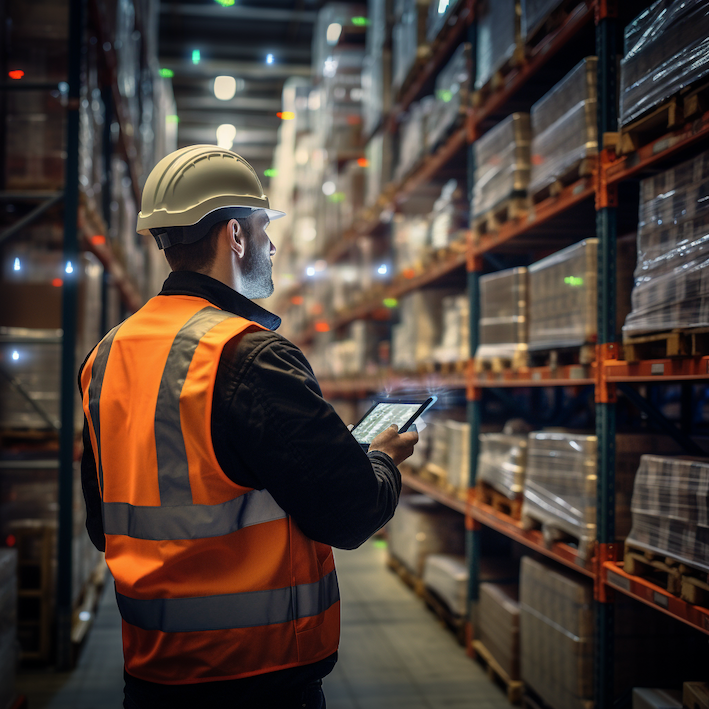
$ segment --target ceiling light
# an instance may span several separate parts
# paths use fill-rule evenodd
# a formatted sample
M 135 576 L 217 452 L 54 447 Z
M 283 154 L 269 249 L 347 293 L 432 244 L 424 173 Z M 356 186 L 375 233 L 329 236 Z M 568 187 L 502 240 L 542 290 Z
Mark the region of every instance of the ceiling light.
M 72 265 L 71 261 L 68 261 L 65 268 L 65 272 L 68 274 L 69 274 L 73 273 L 74 269 L 73 265 Z
M 12 353 L 12 357 L 13 361 L 18 361 L 19 359 L 19 352 L 16 350 L 15 349 Z
M 274 63 L 274 55 L 269 53 L 266 58 L 266 63 L 269 64 L 269 65 Z
M 306 275 L 309 277 L 313 277 L 315 274 L 315 270 L 313 266 L 309 266 L 306 270 Z
M 438 9 L 438 14 L 443 14 L 448 8 L 450 4 L 450 0 L 439 0 Z
M 192 63 L 196 65 L 200 62 L 201 58 L 201 54 L 199 49 L 196 49 L 192 51 Z
M 342 31 L 342 25 L 338 23 L 331 23 L 328 27 L 326 33 L 326 40 L 329 45 L 333 46 L 337 44 L 341 35 Z
M 322 186 L 322 192 L 327 196 L 333 195 L 336 190 L 336 185 L 331 181 L 326 181 Z
M 218 147 L 223 149 L 230 150 L 233 144 L 233 142 L 236 136 L 236 129 L 234 125 L 230 124 L 222 124 L 217 128 L 216 135 Z
M 234 77 L 228 76 L 219 76 L 215 78 L 213 90 L 216 98 L 223 101 L 227 101 L 233 98 L 236 92 L 236 81 Z
M 378 274 L 382 275 L 386 275 L 388 271 L 388 268 L 386 264 L 381 264 L 378 268 L 377 270 Z
M 215 0 L 217 3 L 223 7 L 230 7 L 234 5 L 235 4 L 235 0 Z
M 21 269 L 21 263 L 19 257 L 14 258 L 13 270 L 16 271 L 20 271 Z

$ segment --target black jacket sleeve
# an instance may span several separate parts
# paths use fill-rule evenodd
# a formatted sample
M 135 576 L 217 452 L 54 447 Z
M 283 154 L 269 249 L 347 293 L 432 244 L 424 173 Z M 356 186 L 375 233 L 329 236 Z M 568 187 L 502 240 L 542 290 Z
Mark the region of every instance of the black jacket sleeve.
M 325 401 L 309 364 L 297 347 L 276 333 L 260 331 L 247 334 L 238 343 L 229 343 L 223 352 L 217 375 L 213 408 L 212 434 L 217 459 L 227 475 L 239 484 L 269 491 L 276 501 L 296 522 L 302 531 L 313 540 L 346 549 L 357 548 L 389 520 L 395 511 L 401 489 L 401 477 L 391 458 L 382 452 L 365 454 L 333 408 Z

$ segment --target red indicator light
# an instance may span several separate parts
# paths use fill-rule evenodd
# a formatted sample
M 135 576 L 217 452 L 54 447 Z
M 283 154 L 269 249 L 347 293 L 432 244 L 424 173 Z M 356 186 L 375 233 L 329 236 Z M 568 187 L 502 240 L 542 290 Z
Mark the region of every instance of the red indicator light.
M 54 278 L 51 283 L 53 287 L 61 287 L 63 284 L 63 280 L 60 278 Z
M 91 238 L 91 243 L 95 245 L 102 245 L 106 243 L 106 237 L 102 235 L 93 235 Z
M 9 72 L 8 71 L 8 75 L 11 79 L 18 80 L 23 78 L 25 74 L 24 71 L 20 70 L 13 70 Z
M 11 534 L 7 536 L 6 541 L 6 546 L 9 547 L 14 547 L 16 544 L 16 537 L 12 534 Z
M 328 323 L 323 321 L 318 321 L 320 322 L 315 323 L 315 330 L 320 333 L 325 333 L 330 331 L 330 327 Z
M 296 306 L 299 305 L 303 304 L 304 300 L 303 296 L 293 296 L 291 299 L 291 303 Z
M 365 168 L 369 166 L 369 162 L 367 158 L 361 157 L 362 158 L 358 158 L 357 163 L 359 166 Z

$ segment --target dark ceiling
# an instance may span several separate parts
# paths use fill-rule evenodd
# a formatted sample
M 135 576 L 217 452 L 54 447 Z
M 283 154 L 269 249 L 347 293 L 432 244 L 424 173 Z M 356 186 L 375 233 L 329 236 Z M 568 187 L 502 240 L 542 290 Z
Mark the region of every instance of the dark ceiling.
M 280 120 L 276 115 L 281 109 L 281 94 L 284 81 L 292 76 L 310 77 L 312 33 L 318 10 L 325 0 L 298 0 L 287 2 L 280 0 L 235 0 L 232 6 L 221 6 L 232 0 L 201 0 L 189 2 L 162 1 L 160 14 L 159 56 L 161 68 L 171 69 L 178 116 L 178 147 L 201 142 L 216 143 L 216 128 L 223 123 L 233 124 L 238 131 L 232 149 L 250 161 L 260 175 L 271 165 Z M 227 75 L 243 81 L 243 87 L 229 102 L 216 99 L 213 89 L 214 78 L 220 75 Z M 199 50 L 200 60 L 196 65 L 192 59 L 193 50 Z M 268 54 L 273 54 L 273 64 L 267 64 Z

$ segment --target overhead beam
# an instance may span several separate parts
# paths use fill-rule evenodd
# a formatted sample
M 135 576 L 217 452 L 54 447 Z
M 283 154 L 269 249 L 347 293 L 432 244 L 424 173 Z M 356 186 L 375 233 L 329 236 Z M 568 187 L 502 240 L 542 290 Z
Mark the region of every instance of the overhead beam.
M 188 38 L 181 39 L 170 32 L 170 36 L 160 40 L 159 47 L 159 52 L 162 57 L 168 56 L 173 58 L 185 56 L 187 47 L 199 47 L 202 52 L 222 56 L 252 58 L 256 56 L 265 58 L 269 52 L 282 59 L 298 59 L 306 62 L 310 61 L 311 53 L 311 45 L 287 44 L 271 44 L 248 42 L 221 41 L 208 37 L 199 37 L 192 35 Z
M 277 8 L 249 7 L 241 5 L 235 5 L 227 8 L 216 5 L 200 5 L 189 3 L 161 2 L 160 14 L 175 16 L 177 15 L 218 19 L 222 21 L 251 21 L 289 23 L 293 22 L 314 23 L 317 18 L 317 12 L 312 11 L 281 9 Z
M 241 129 L 237 128 L 236 136 L 234 141 L 234 145 L 258 145 L 275 146 L 277 142 L 278 138 L 277 130 L 259 129 Z M 216 124 L 206 125 L 202 122 L 189 125 L 180 124 L 179 129 L 179 140 L 186 140 L 199 141 L 206 143 L 211 143 L 216 141 Z
M 250 161 L 262 161 L 270 164 L 273 158 L 274 148 L 270 146 L 238 145 L 234 145 L 230 149 Z M 178 145 L 180 147 L 206 142 L 198 135 L 196 138 L 185 134 L 179 136 Z M 213 137 L 207 141 L 207 143 L 214 143 Z
M 279 98 L 275 99 L 243 96 L 238 95 L 228 101 L 222 101 L 213 96 L 186 96 L 176 93 L 177 111 L 190 110 L 230 111 L 238 113 L 252 111 L 274 114 L 282 109 L 282 104 Z
M 171 57 L 161 57 L 160 66 L 184 75 L 199 77 L 214 77 L 220 75 L 226 75 L 257 78 L 270 78 L 296 76 L 311 77 L 311 64 L 295 64 L 279 63 L 277 58 L 274 64 L 269 65 L 264 62 L 244 62 L 215 59 L 201 61 L 197 64 L 193 64 L 190 60 Z
M 220 112 L 215 116 L 201 110 L 183 110 L 178 101 L 178 114 L 181 128 L 193 125 L 205 125 L 211 129 L 212 125 L 216 131 L 217 126 L 223 123 L 232 123 L 240 134 L 250 133 L 256 136 L 266 135 L 275 137 L 278 128 L 281 122 L 275 115 L 268 116 L 249 114 L 240 114 L 236 107 L 229 112 Z

